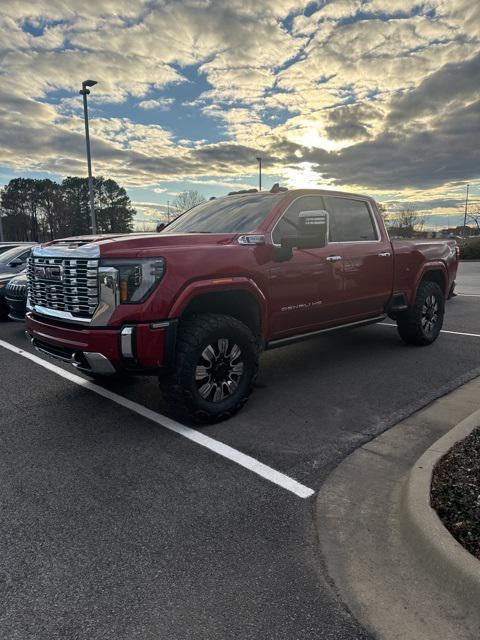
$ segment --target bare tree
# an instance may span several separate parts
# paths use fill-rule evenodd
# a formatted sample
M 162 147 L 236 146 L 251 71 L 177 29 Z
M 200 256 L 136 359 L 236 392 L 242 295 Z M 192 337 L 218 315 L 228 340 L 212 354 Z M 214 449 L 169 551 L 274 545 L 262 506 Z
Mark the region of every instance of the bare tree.
M 135 221 L 134 224 L 134 230 L 138 232 L 152 232 L 152 233 L 156 231 L 157 223 L 156 221 L 151 221 L 141 220 L 139 221 Z
M 476 208 L 473 212 L 469 212 L 467 215 L 467 219 L 474 223 L 476 225 L 476 229 L 477 235 L 480 235 L 480 207 L 478 204 Z
M 413 205 L 407 205 L 404 208 L 391 213 L 389 220 L 390 231 L 401 237 L 410 237 L 414 236 L 416 232 L 422 232 L 425 222 L 424 218 L 421 217 L 416 209 Z
M 173 218 L 177 217 L 186 211 L 199 204 L 201 204 L 206 201 L 205 197 L 196 190 L 190 190 L 179 193 L 175 198 L 172 203 L 171 210 L 171 214 L 173 214 Z
M 384 203 L 376 202 L 377 207 L 379 212 L 383 219 L 385 224 L 388 224 L 390 220 L 390 214 L 387 209 L 387 207 Z

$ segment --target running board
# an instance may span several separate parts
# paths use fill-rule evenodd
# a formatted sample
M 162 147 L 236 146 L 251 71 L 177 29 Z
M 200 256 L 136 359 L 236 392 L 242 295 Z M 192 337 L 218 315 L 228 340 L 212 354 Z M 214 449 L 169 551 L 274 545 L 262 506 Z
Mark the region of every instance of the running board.
M 318 336 L 328 333 L 339 332 L 352 328 L 358 328 L 383 321 L 387 317 L 386 313 L 373 318 L 328 328 L 302 334 L 295 335 L 270 341 L 266 345 L 265 350 L 268 350 L 303 341 Z

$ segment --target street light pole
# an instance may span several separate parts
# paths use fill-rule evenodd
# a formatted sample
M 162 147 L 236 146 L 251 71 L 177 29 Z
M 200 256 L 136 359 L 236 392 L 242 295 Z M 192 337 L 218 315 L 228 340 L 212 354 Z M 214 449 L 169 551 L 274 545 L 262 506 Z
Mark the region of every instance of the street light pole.
M 469 184 L 467 184 L 466 197 L 465 203 L 464 222 L 463 229 L 463 233 L 464 239 L 467 235 L 467 231 L 466 226 L 468 207 L 469 188 Z
M 259 164 L 259 191 L 263 190 L 262 189 L 262 158 L 260 157 L 258 157 L 256 158 Z
M 93 236 L 97 233 L 96 222 L 96 218 L 94 204 L 94 197 L 93 184 L 91 160 L 90 140 L 89 129 L 87 99 L 87 95 L 90 94 L 90 90 L 86 87 L 92 87 L 98 82 L 91 80 L 82 81 L 82 88 L 79 93 L 83 96 L 84 118 L 85 125 L 86 143 L 88 174 L 88 182 L 90 206 L 91 222 L 91 227 Z

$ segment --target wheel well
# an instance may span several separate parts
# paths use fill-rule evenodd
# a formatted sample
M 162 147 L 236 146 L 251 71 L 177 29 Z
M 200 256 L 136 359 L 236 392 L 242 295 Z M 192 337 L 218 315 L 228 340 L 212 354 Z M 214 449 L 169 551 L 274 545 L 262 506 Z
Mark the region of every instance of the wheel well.
M 259 336 L 261 326 L 259 304 L 251 294 L 246 291 L 240 290 L 231 290 L 200 294 L 192 300 L 191 300 L 181 315 L 181 319 L 187 318 L 204 313 L 216 313 L 229 315 L 236 318 L 249 327 L 255 336 Z
M 446 292 L 446 279 L 445 275 L 442 270 L 436 269 L 428 270 L 423 274 L 421 281 L 423 282 L 428 281 L 437 283 L 445 294 Z

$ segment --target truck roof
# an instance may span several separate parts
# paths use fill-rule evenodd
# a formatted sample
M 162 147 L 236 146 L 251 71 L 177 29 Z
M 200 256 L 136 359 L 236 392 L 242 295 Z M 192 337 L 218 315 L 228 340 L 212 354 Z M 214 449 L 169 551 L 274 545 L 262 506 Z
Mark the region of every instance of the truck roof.
M 350 197 L 363 198 L 367 200 L 374 201 L 372 197 L 362 193 L 358 193 L 328 189 L 312 188 L 299 188 L 295 189 L 281 189 L 273 191 L 262 191 L 254 190 L 234 192 L 222 197 L 233 197 L 237 198 L 248 197 L 254 193 L 262 197 L 266 197 L 279 194 L 283 192 L 289 199 L 305 195 L 324 195 L 342 197 Z
M 329 189 L 307 188 L 300 188 L 286 191 L 285 194 L 293 194 L 297 197 L 303 195 L 323 195 L 343 197 L 351 197 L 362 198 L 370 200 L 374 200 L 374 198 L 363 193 L 359 193 L 343 191 Z

